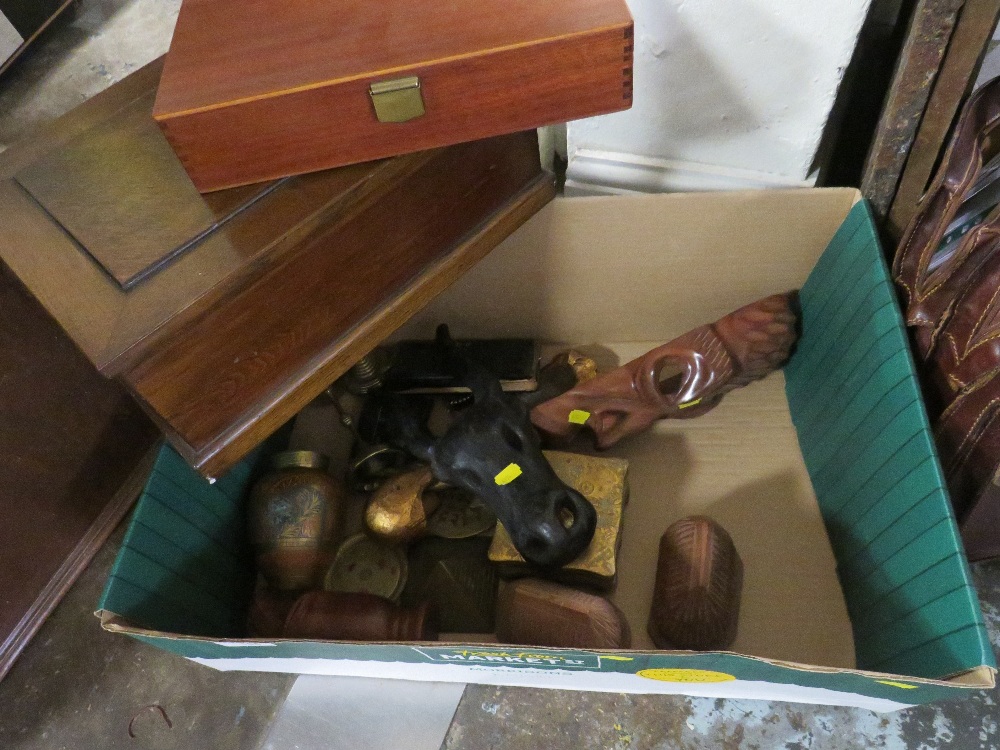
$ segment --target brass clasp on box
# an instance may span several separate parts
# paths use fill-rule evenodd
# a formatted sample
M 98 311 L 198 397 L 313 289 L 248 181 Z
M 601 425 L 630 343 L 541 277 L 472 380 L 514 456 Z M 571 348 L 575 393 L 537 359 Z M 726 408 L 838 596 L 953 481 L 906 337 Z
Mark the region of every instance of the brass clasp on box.
M 378 82 L 370 84 L 369 91 L 374 107 L 378 122 L 405 122 L 421 116 L 425 113 L 424 103 L 422 97 L 419 78 L 414 76 Z

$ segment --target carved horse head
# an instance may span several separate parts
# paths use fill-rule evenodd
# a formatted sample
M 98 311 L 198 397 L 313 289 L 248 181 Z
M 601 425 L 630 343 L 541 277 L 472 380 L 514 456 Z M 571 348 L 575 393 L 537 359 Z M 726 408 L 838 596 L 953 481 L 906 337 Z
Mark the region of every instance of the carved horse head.
M 444 435 L 436 439 L 427 428 L 427 411 L 418 400 L 387 393 L 377 394 L 373 407 L 381 436 L 430 464 L 437 479 L 474 493 L 496 513 L 521 555 L 531 564 L 547 567 L 561 566 L 573 560 L 590 544 L 596 525 L 596 510 L 580 493 L 561 482 L 541 452 L 540 439 L 531 424 L 528 409 L 521 400 L 503 393 L 499 381 L 483 366 L 455 352 L 446 326 L 438 327 L 438 340 L 457 379 L 472 391 L 473 403 L 459 413 Z

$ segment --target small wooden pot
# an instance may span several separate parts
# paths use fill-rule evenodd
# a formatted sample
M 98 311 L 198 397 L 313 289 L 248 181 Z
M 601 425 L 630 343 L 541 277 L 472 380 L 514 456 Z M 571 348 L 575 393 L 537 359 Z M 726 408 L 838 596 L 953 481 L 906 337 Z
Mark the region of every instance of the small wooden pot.
M 743 565 L 730 536 L 718 523 L 704 516 L 692 516 L 677 521 L 668 528 L 661 538 L 652 606 L 647 630 L 657 648 L 665 649 L 718 650 L 728 648 L 736 638 L 743 580 Z

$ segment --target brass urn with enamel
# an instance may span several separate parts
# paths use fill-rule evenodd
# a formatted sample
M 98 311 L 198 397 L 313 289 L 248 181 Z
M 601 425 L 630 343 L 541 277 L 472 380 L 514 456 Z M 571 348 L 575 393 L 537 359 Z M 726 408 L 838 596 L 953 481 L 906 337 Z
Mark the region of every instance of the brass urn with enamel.
M 310 451 L 286 451 L 274 455 L 271 460 L 270 471 L 255 483 L 250 495 L 248 513 L 249 539 L 255 551 L 258 569 L 272 589 L 280 591 L 300 590 L 318 587 L 323 573 L 329 566 L 334 556 L 333 541 L 340 509 L 346 494 L 344 487 L 326 471 L 328 460 L 324 455 Z

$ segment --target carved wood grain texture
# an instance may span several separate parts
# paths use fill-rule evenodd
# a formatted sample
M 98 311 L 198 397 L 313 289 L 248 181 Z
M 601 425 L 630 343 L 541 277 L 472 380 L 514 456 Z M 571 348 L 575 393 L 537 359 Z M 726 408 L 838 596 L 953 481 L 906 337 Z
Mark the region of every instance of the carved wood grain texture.
M 665 531 L 660 540 L 652 605 L 647 630 L 658 649 L 722 650 L 731 646 L 737 634 L 743 577 L 743 563 L 728 532 L 715 521 L 705 516 L 691 516 L 678 520 Z
M 580 7 L 518 2 L 500 9 L 489 3 L 448 3 L 466 12 L 431 13 L 424 4 L 390 3 L 401 7 L 380 9 L 379 15 L 407 19 L 410 23 L 368 27 L 362 19 L 349 16 L 338 23 L 351 33 L 331 34 L 320 41 L 288 21 L 273 32 L 310 60 L 293 60 L 277 42 L 260 51 L 276 70 L 261 69 L 259 60 L 251 64 L 253 73 L 237 67 L 231 58 L 258 47 L 249 32 L 229 34 L 224 40 L 206 37 L 208 26 L 193 19 L 213 17 L 232 2 L 208 4 L 188 0 L 182 11 L 153 114 L 199 190 L 204 192 L 473 140 L 628 108 L 632 92 L 632 21 L 620 0 L 589 1 Z M 413 75 L 420 77 L 426 114 L 406 123 L 378 123 L 367 89 L 371 82 Z M 518 13 L 537 18 L 543 29 L 532 29 Z M 301 52 L 301 44 L 328 52 L 328 60 L 321 59 L 317 50 Z M 580 11 L 589 9 L 589 26 L 578 21 Z M 233 10 L 238 24 L 251 9 Z M 519 28 L 512 37 L 507 21 Z M 502 13 L 506 22 L 496 23 L 496 13 Z M 461 42 L 470 37 L 480 48 Z M 331 3 L 334 8 L 353 4 Z
M 281 261 L 229 292 L 206 313 L 192 321 L 123 376 L 185 457 L 209 477 L 218 475 L 320 393 L 331 382 L 454 280 L 555 195 L 552 180 L 539 169 L 535 133 L 520 133 L 440 150 L 412 176 L 363 204 L 339 222 L 323 227 Z
M 503 643 L 564 648 L 603 649 L 628 649 L 631 645 L 631 631 L 624 614 L 613 604 L 603 597 L 575 588 L 536 578 L 522 578 L 501 583 L 497 599 L 496 629 L 498 640 Z

